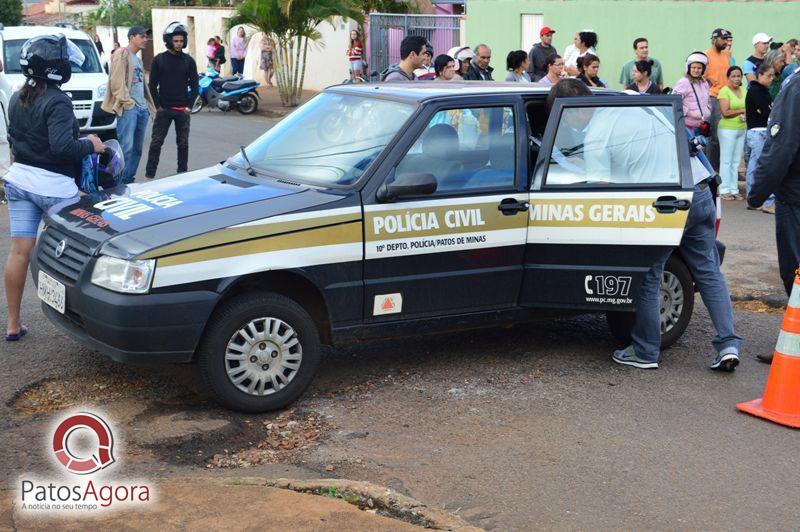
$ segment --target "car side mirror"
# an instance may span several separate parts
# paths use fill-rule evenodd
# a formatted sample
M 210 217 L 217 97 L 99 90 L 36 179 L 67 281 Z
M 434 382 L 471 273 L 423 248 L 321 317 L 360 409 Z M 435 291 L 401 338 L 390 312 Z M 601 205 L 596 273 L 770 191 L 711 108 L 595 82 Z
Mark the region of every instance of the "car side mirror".
M 435 192 L 438 185 L 436 179 L 433 174 L 412 172 L 408 173 L 399 174 L 393 182 L 384 185 L 378 190 L 377 199 L 382 202 L 391 202 L 401 197 L 425 195 L 431 194 Z

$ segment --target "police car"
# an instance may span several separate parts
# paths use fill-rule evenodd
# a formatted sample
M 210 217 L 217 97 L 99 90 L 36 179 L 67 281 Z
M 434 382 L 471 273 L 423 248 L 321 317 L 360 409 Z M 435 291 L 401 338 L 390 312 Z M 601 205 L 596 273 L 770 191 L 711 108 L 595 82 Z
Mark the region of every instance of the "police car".
M 559 99 L 550 111 L 545 104 L 548 88 L 534 84 L 428 82 L 423 84 L 348 85 L 329 88 L 273 127 L 246 148 L 215 167 L 82 197 L 77 203 L 60 206 L 47 217 L 35 251 L 33 273 L 47 317 L 85 343 L 118 361 L 198 362 L 204 384 L 218 402 L 235 410 L 257 412 L 286 407 L 310 385 L 320 361 L 320 346 L 398 336 L 513 323 L 561 314 L 605 312 L 616 339 L 627 342 L 641 278 L 663 249 L 679 246 L 692 194 L 690 155 L 678 96 L 630 96 L 603 90 L 590 97 Z M 693 281 L 680 256 L 672 254 L 661 291 L 663 343 L 670 346 L 683 332 L 693 312 Z

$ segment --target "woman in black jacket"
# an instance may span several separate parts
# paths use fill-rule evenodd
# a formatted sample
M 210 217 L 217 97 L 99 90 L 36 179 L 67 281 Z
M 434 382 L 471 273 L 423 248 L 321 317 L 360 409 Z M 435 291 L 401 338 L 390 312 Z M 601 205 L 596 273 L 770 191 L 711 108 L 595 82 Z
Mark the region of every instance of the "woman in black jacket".
M 24 43 L 20 55 L 20 64 L 27 81 L 23 88 L 12 96 L 9 108 L 9 140 L 14 157 L 14 161 L 4 179 L 9 208 L 10 227 L 12 242 L 5 268 L 5 282 L 8 310 L 5 341 L 16 341 L 24 337 L 27 331 L 20 321 L 20 309 L 29 260 L 43 213 L 56 204 L 79 197 L 76 181 L 79 177 L 83 158 L 92 153 L 103 153 L 103 143 L 94 135 L 79 139 L 79 125 L 74 115 L 71 99 L 60 90 L 60 86 L 71 78 L 71 63 L 81 65 L 85 58 L 78 48 L 62 35 L 36 37 Z

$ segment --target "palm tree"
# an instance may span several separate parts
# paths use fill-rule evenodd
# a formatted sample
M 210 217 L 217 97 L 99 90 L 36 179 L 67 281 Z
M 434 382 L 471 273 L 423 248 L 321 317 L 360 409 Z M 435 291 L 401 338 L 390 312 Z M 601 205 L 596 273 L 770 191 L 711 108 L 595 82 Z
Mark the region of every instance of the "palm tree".
M 309 41 L 319 42 L 321 35 L 317 28 L 324 21 L 331 23 L 334 17 L 350 18 L 360 23 L 364 20 L 358 0 L 245 0 L 237 8 L 229 23 L 230 27 L 242 24 L 250 25 L 259 29 L 271 38 L 275 44 L 273 56 L 279 93 L 283 105 L 289 107 L 297 106 L 301 97 L 304 81 Z

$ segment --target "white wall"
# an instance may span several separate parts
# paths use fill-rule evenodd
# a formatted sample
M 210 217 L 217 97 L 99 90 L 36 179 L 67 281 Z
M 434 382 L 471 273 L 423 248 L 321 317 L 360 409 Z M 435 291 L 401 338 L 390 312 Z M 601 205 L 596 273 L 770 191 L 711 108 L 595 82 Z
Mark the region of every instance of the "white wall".
M 208 39 L 218 35 L 223 38 L 227 61 L 223 67 L 223 74 L 230 74 L 230 43 L 226 38 L 228 34 L 226 30 L 227 22 L 233 11 L 229 8 L 205 7 L 161 7 L 152 9 L 152 23 L 154 50 L 154 55 L 166 50 L 162 36 L 164 30 L 169 23 L 176 21 L 183 23 L 190 31 L 189 42 L 186 50 L 195 60 L 200 71 L 206 68 L 208 63 L 205 52 Z
M 205 55 L 206 42 L 211 37 L 219 35 L 223 38 L 228 61 L 223 68 L 223 74 L 230 74 L 230 41 L 235 33 L 236 28 L 226 32 L 227 19 L 233 14 L 230 8 L 177 7 L 159 7 L 152 10 L 154 49 L 156 54 L 165 50 L 162 38 L 164 28 L 172 21 L 180 21 L 190 29 L 190 41 L 187 51 L 196 59 L 199 71 L 205 69 L 207 62 Z M 349 41 L 349 30 L 357 26 L 355 22 L 336 18 L 333 25 L 324 22 L 317 28 L 323 37 L 317 43 L 310 43 L 307 58 L 307 67 L 304 82 L 305 89 L 320 90 L 327 86 L 340 83 L 349 77 L 349 63 L 345 54 Z M 259 70 L 261 33 L 253 28 L 245 27 L 249 41 L 244 70 L 245 76 L 264 83 L 263 72 Z

